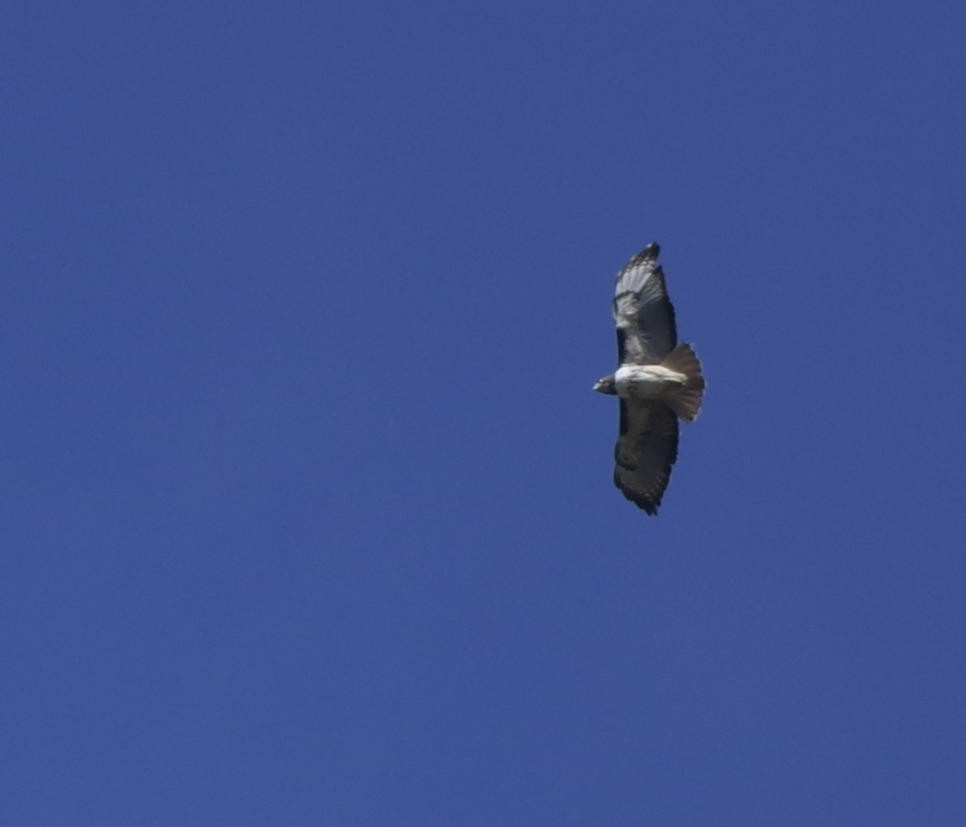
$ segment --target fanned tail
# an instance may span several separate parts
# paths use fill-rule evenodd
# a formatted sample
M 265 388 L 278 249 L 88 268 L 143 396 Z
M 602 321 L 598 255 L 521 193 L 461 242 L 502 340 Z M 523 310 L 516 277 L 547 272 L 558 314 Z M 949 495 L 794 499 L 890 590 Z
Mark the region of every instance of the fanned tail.
M 687 377 L 685 384 L 678 390 L 664 399 L 678 417 L 689 422 L 694 420 L 700 411 L 705 384 L 700 363 L 691 345 L 683 343 L 676 347 L 661 364 L 665 367 L 683 374 Z

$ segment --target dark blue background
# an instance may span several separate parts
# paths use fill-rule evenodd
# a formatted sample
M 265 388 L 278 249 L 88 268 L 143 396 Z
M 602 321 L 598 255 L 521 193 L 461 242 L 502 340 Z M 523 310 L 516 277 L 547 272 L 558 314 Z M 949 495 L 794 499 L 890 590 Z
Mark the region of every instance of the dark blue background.
M 700 3 L 12 3 L 2 29 L 0 342 L 2 346 L 0 816 L 6 825 L 803 825 L 950 825 L 966 822 L 966 606 L 963 341 L 966 180 L 965 10 L 957 3 Z M 680 457 L 660 517 L 647 519 L 610 484 L 617 404 L 590 389 L 616 359 L 609 305 L 615 271 L 648 241 L 659 240 L 683 339 L 695 342 L 711 384 L 701 418 L 683 429 Z

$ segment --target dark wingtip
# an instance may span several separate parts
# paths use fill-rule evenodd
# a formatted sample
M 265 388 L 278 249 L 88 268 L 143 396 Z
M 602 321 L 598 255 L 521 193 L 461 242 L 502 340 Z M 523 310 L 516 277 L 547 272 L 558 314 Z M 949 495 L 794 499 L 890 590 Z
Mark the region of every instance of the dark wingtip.
M 619 468 L 615 468 L 614 479 L 614 484 L 621 492 L 626 499 L 634 504 L 651 516 L 656 516 L 663 497 L 663 491 L 655 496 L 625 486 L 620 476 Z
M 657 516 L 660 502 L 651 499 L 627 496 L 629 497 L 626 498 L 630 500 L 646 513 L 650 516 Z
M 656 516 L 658 512 L 662 496 L 658 495 L 659 496 L 645 496 L 638 498 L 631 500 L 649 515 L 652 516 Z
M 657 242 L 651 242 L 631 258 L 627 266 L 636 266 L 646 262 L 655 263 L 660 253 L 660 248 Z

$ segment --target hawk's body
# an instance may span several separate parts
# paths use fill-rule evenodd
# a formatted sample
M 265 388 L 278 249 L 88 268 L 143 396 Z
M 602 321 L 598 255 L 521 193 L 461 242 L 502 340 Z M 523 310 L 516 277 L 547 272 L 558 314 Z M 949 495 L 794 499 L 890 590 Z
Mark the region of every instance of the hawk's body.
M 667 293 L 663 271 L 657 261 L 660 247 L 654 242 L 631 259 L 618 275 L 612 311 L 617 328 L 619 366 L 615 374 L 603 378 L 594 386 L 597 391 L 620 396 L 620 432 L 615 448 L 615 483 L 625 496 L 650 514 L 656 514 L 669 480 L 671 468 L 677 457 L 678 417 L 691 422 L 699 412 L 705 385 L 700 364 L 689 344 L 678 345 L 674 310 Z

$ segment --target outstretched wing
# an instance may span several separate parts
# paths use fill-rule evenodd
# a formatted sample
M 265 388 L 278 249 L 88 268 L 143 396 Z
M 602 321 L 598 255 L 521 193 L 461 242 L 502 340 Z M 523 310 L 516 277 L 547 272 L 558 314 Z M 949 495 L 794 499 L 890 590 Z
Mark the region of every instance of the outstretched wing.
M 626 497 L 651 515 L 656 514 L 670 477 L 671 469 L 677 457 L 678 437 L 678 423 L 676 415 L 662 400 L 620 400 L 620 435 L 615 446 L 615 463 L 614 482 Z
M 677 344 L 677 336 L 674 310 L 667 293 L 663 271 L 657 260 L 660 248 L 657 243 L 651 243 L 631 259 L 618 275 L 613 306 L 613 314 L 617 327 L 619 364 L 659 364 Z

